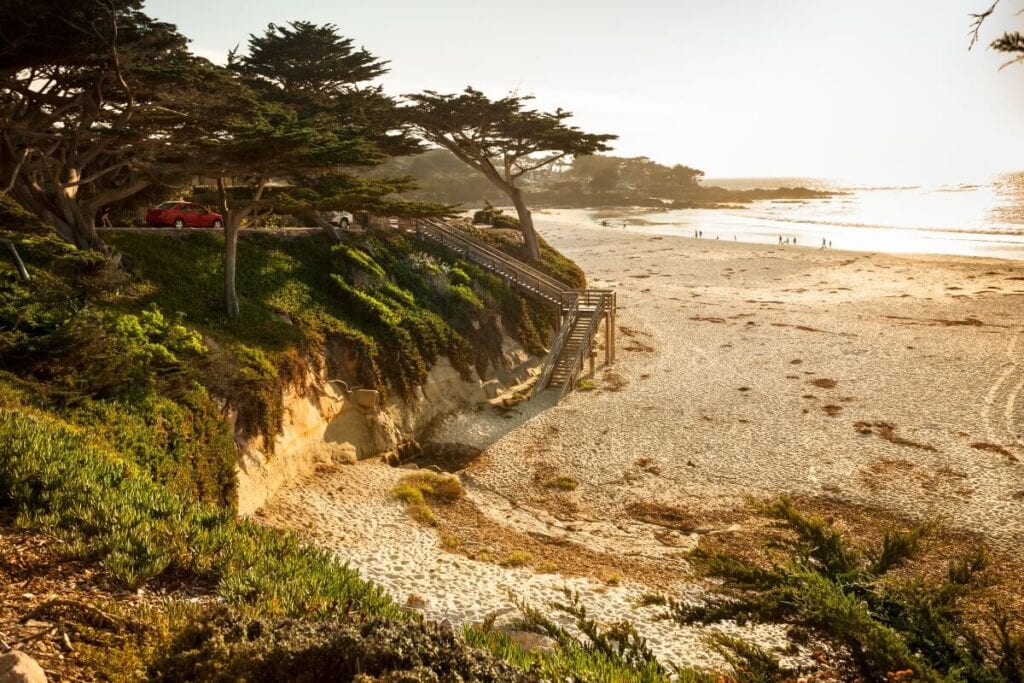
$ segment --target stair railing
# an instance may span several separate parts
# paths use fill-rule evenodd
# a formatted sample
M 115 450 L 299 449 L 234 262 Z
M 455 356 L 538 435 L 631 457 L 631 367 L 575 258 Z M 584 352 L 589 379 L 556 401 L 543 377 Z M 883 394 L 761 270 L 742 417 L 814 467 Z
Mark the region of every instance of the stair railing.
M 431 239 L 504 278 L 514 288 L 531 292 L 557 306 L 561 300 L 561 293 L 569 289 L 566 285 L 488 245 L 482 243 L 451 228 L 440 221 L 432 219 L 425 219 L 417 222 L 416 227 L 418 233 Z
M 563 322 L 550 347 L 543 364 L 544 370 L 534 386 L 533 396 L 537 395 L 547 387 L 556 366 L 559 357 L 579 314 L 579 298 L 573 300 L 564 314 Z
M 595 306 L 591 314 L 591 319 L 586 331 L 586 335 L 575 356 L 567 374 L 567 379 L 559 395 L 559 400 L 574 388 L 582 368 L 585 354 L 589 352 L 593 343 L 593 339 L 596 334 L 608 296 L 606 291 L 594 290 L 600 292 Z
M 438 219 L 427 218 L 416 221 L 415 228 L 418 236 L 430 239 L 503 278 L 511 286 L 555 305 L 563 321 L 545 358 L 542 373 L 534 387 L 534 397 L 547 388 L 573 328 L 586 307 L 591 309 L 591 316 L 583 342 L 577 350 L 567 370 L 567 379 L 560 392 L 559 399 L 574 388 L 583 366 L 585 355 L 590 351 L 601 319 L 606 319 L 609 326 L 613 326 L 616 306 L 616 294 L 614 290 L 597 289 L 573 290 L 557 280 L 495 248 L 457 230 Z M 608 362 L 614 362 L 613 349 Z

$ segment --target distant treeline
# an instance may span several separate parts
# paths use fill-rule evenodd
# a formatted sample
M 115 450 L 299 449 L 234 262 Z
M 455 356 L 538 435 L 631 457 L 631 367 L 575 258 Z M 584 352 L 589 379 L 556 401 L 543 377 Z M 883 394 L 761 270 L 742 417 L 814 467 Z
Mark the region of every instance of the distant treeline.
M 832 196 L 837 193 L 800 187 L 736 190 L 702 185 L 703 171 L 682 165 L 666 166 L 645 157 L 626 157 L 595 155 L 576 159 L 572 162 L 533 172 L 524 178 L 523 189 L 527 191 L 534 206 L 595 207 L 641 206 L 675 208 L 714 208 L 765 199 L 806 199 Z M 484 202 L 507 203 L 507 197 L 484 177 L 467 166 L 446 150 L 437 149 L 419 155 L 394 158 L 373 172 L 385 175 L 407 175 L 414 178 L 418 187 L 406 195 L 412 200 L 476 206 Z

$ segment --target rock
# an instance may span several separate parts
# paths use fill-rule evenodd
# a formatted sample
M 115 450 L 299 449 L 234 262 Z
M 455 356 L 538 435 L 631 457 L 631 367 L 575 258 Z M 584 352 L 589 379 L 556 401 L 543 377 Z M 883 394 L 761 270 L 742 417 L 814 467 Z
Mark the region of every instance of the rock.
M 363 409 L 372 410 L 377 408 L 380 393 L 376 390 L 366 389 L 356 389 L 351 392 L 351 398 L 356 405 Z
M 557 649 L 558 645 L 557 641 L 550 637 L 543 635 L 526 631 L 508 629 L 504 631 L 505 635 L 522 649 L 526 652 L 536 651 L 547 652 L 553 652 Z
M 44 670 L 35 660 L 23 652 L 13 650 L 0 657 L 0 683 L 46 683 L 47 679 Z

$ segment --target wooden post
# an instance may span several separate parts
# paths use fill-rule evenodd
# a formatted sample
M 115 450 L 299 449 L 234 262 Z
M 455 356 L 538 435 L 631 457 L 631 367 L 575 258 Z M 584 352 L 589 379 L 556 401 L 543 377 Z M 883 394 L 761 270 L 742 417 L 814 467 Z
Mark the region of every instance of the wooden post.
M 611 332 L 611 321 L 609 312 L 605 311 L 603 316 L 605 329 L 605 364 L 610 366 L 613 362 L 613 356 Z

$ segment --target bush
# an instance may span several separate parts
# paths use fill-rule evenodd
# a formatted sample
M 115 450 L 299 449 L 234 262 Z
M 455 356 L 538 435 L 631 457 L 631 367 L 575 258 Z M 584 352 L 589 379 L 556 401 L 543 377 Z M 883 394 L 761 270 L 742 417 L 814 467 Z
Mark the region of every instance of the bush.
M 215 583 L 222 598 L 230 605 L 247 605 L 259 614 L 288 616 L 339 616 L 351 611 L 397 618 L 402 613 L 379 588 L 363 580 L 331 555 L 279 532 L 236 519 L 232 512 L 202 505 L 155 482 L 147 472 L 94 435 L 17 402 L 16 391 L 4 391 L 4 410 L 0 411 L 0 508 L 12 512 L 18 526 L 45 531 L 68 541 L 79 556 L 95 559 L 123 586 L 135 587 L 163 575 Z
M 518 218 L 507 214 L 500 210 L 493 207 L 489 201 L 485 200 L 484 207 L 480 210 L 475 212 L 473 218 L 474 224 L 482 224 L 489 225 L 496 228 L 511 228 L 518 229 L 520 225 Z
M 796 537 L 782 547 L 783 557 L 767 566 L 726 554 L 697 550 L 692 559 L 705 575 L 724 581 L 724 594 L 699 605 L 669 601 L 671 617 L 683 624 L 709 624 L 727 620 L 780 623 L 802 628 L 830 644 L 864 680 L 908 679 L 934 681 L 1016 682 L 1024 679 L 1024 634 L 1013 629 L 1008 618 L 995 606 L 987 630 L 968 620 L 961 603 L 982 586 L 981 576 L 986 564 L 983 556 L 975 552 L 951 563 L 945 580 L 896 580 L 887 575 L 915 555 L 930 524 L 885 535 L 880 549 L 854 548 L 830 523 L 798 511 L 785 497 L 758 508 L 767 516 L 783 525 Z M 765 668 L 739 649 L 724 643 L 749 669 Z
M 450 474 L 441 474 L 426 470 L 421 470 L 404 476 L 400 479 L 398 484 L 392 491 L 393 496 L 408 503 L 419 502 L 426 500 L 442 503 L 450 503 L 464 497 L 464 490 L 458 476 Z
M 468 646 L 449 629 L 432 625 L 376 619 L 361 623 L 353 620 L 310 622 L 290 620 L 277 621 L 255 620 L 225 609 L 217 609 L 201 618 L 175 638 L 150 666 L 147 681 L 267 681 L 425 681 L 456 680 L 517 682 L 533 679 L 486 653 Z
M 32 214 L 26 211 L 9 195 L 5 193 L 0 193 L 0 230 L 7 230 L 19 232 L 27 232 L 44 233 L 49 230 Z

